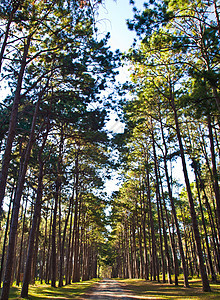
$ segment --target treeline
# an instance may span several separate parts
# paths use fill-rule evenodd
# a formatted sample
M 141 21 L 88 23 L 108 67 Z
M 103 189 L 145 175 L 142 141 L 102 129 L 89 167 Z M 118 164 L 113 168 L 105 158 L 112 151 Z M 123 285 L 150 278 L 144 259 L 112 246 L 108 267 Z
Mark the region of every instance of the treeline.
M 134 19 L 128 22 L 129 28 L 135 30 L 141 41 L 127 56 L 132 70 L 131 98 L 122 105 L 125 115 L 126 129 L 124 134 L 115 138 L 121 155 L 121 166 L 124 183 L 112 200 L 112 213 L 111 217 L 113 229 L 111 239 L 112 246 L 115 250 L 111 258 L 113 262 L 113 277 L 134 278 L 142 278 L 178 284 L 180 276 L 184 279 L 184 286 L 189 287 L 189 277 L 201 276 L 204 291 L 210 291 L 209 280 L 216 282 L 220 273 L 220 208 L 219 175 L 220 144 L 219 135 L 219 68 L 220 64 L 219 47 L 220 42 L 219 11 L 219 1 L 205 1 L 151 1 L 145 4 L 145 10 L 141 12 L 134 8 Z M 176 180 L 175 175 L 178 171 L 183 173 L 185 187 Z
M 1 149 L 0 198 L 1 217 L 0 250 L 0 283 L 3 283 L 1 299 L 8 300 L 10 285 L 15 281 L 18 286 L 22 281 L 21 297 L 28 297 L 28 285 L 38 280 L 48 283 L 55 287 L 57 282 L 61 285 L 97 277 L 99 247 L 104 238 L 106 197 L 101 192 L 106 174 L 105 170 L 109 164 L 108 136 L 104 128 L 106 117 L 111 101 L 102 93 L 114 80 L 117 57 L 112 54 L 107 46 L 108 35 L 100 40 L 95 24 L 96 12 L 101 1 L 92 3 L 88 1 L 48 1 L 11 0 L 0 2 L 0 25 L 1 47 L 0 53 L 2 94 L 5 86 L 7 94 L 0 103 L 0 143 Z

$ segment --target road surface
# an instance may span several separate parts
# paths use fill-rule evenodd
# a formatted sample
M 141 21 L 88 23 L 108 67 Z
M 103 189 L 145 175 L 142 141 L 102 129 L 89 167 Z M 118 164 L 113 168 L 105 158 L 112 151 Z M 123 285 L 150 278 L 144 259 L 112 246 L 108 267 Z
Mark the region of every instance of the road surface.
M 110 279 L 105 279 L 98 283 L 97 283 L 90 293 L 80 298 L 82 300 L 86 299 L 101 300 L 136 300 L 140 299 L 140 298 L 133 296 L 126 291 L 121 288 L 117 281 Z

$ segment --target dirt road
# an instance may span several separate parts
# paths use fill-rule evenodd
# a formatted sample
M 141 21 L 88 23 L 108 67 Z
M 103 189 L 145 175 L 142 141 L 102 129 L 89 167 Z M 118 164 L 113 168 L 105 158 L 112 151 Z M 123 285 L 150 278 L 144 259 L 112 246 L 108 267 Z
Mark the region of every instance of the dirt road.
M 136 300 L 140 299 L 130 295 L 129 294 L 126 290 L 121 289 L 121 288 L 117 281 L 109 279 L 105 279 L 100 282 L 96 284 L 91 293 L 90 293 L 84 297 L 80 298 L 82 300 L 86 299 L 101 300 Z

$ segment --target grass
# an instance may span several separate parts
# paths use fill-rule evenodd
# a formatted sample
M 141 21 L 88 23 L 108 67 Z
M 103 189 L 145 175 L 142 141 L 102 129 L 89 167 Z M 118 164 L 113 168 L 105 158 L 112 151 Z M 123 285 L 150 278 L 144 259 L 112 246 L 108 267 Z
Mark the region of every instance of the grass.
M 183 281 L 180 280 L 178 287 L 173 284 L 172 285 L 148 281 L 141 279 L 116 279 L 121 285 L 124 288 L 129 291 L 134 295 L 140 298 L 137 299 L 158 299 L 163 300 L 167 299 L 174 300 L 180 299 L 183 300 L 220 300 L 220 284 L 210 284 L 212 292 L 208 293 L 204 293 L 202 290 L 202 284 L 201 280 L 197 279 L 190 280 L 190 288 L 183 288 Z
M 61 300 L 76 299 L 92 287 L 99 279 L 92 279 L 92 280 L 75 283 L 59 288 L 52 288 L 50 285 L 46 284 L 40 284 L 30 285 L 29 288 L 29 295 L 28 299 L 33 300 L 37 300 L 52 299 Z M 21 288 L 22 287 L 12 286 L 10 290 L 9 300 L 10 299 L 22 299 L 24 298 L 20 298 L 20 294 Z
M 190 280 L 190 288 L 183 288 L 183 280 L 179 280 L 179 285 L 177 288 L 173 283 L 172 285 L 142 280 L 144 279 L 116 279 L 124 289 L 136 299 L 179 300 L 177 299 L 186 300 L 220 300 L 220 284 L 211 284 L 212 292 L 208 293 L 204 293 L 202 290 L 202 284 L 200 279 L 194 279 Z M 77 299 L 89 290 L 100 279 L 94 279 L 92 280 L 86 281 L 72 284 L 61 288 L 53 288 L 49 285 L 44 284 L 40 284 L 30 285 L 29 290 L 29 300 L 35 300 L 52 299 L 59 300 Z M 11 287 L 9 299 L 21 299 L 20 296 L 21 287 L 13 286 Z

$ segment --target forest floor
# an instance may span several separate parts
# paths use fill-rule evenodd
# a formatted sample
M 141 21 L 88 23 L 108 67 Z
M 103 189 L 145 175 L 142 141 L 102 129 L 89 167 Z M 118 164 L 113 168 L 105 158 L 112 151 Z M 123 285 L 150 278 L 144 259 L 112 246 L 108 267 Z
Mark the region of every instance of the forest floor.
M 75 283 L 66 286 L 54 288 L 47 284 L 43 284 L 37 283 L 34 285 L 30 285 L 29 288 L 29 295 L 28 299 L 31 300 L 41 300 L 50 299 L 63 300 L 76 299 L 87 292 L 87 291 L 91 289 L 94 284 L 98 281 L 100 281 L 100 279 L 92 279 L 92 280 Z M 21 298 L 20 298 L 21 286 L 19 287 L 15 286 L 11 286 L 10 292 L 9 299 L 17 300 L 18 299 L 23 299 Z M 1 288 L 0 291 L 1 293 Z
M 29 298 L 27 299 L 33 300 L 54 299 L 59 300 L 78 299 L 83 300 L 87 299 L 104 300 L 117 300 L 115 299 L 127 300 L 151 299 L 158 300 L 179 300 L 177 299 L 186 300 L 220 300 L 220 283 L 211 285 L 212 293 L 204 293 L 202 290 L 202 285 L 201 280 L 194 279 L 190 281 L 190 288 L 184 288 L 181 279 L 179 286 L 165 284 L 139 279 L 128 279 L 106 280 L 93 279 L 93 280 L 76 283 L 60 288 L 53 288 L 49 285 L 41 284 L 31 285 L 29 289 Z M 21 287 L 13 286 L 10 291 L 10 295 L 9 299 L 22 299 L 19 298 Z

